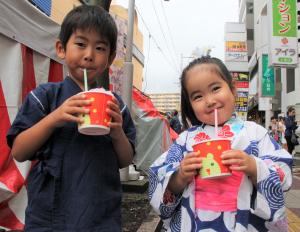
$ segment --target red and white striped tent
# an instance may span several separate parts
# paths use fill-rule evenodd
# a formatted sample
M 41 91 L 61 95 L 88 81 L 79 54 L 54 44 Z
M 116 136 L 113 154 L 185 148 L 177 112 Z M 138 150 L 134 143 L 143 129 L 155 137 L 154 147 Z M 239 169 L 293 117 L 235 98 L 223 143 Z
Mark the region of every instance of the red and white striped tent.
M 6 144 L 6 134 L 10 126 L 16 115 L 19 106 L 26 95 L 30 91 L 40 84 L 49 81 L 54 82 L 63 80 L 63 65 L 57 61 L 53 47 L 59 31 L 59 26 L 53 22 L 27 1 L 10 0 L 10 1 L 0 0 L 0 49 L 1 53 L 0 60 L 0 228 L 15 229 L 22 229 L 24 221 L 24 214 L 27 201 L 26 178 L 31 168 L 32 162 L 27 162 L 19 163 L 12 159 L 9 148 Z
M 41 83 L 50 82 L 55 82 L 63 80 L 66 72 L 62 63 L 57 58 L 54 50 L 54 46 L 60 27 L 52 21 L 27 1 L 23 0 L 0 0 L 0 49 L 1 53 L 0 60 L 0 228 L 15 230 L 21 230 L 24 225 L 25 210 L 27 203 L 27 198 L 26 179 L 34 162 L 27 161 L 22 163 L 17 162 L 11 157 L 9 148 L 6 143 L 6 134 L 17 113 L 18 109 L 24 98 L 29 92 Z M 143 168 L 146 169 L 152 161 L 168 148 L 171 142 L 168 130 L 167 122 L 156 112 L 154 107 L 150 106 L 149 99 L 143 99 L 142 94 L 135 89 L 133 92 L 133 107 L 137 127 L 139 144 L 137 150 L 136 162 Z M 157 138 L 157 142 L 150 147 L 142 141 L 152 140 L 153 136 Z M 143 130 L 148 130 L 153 127 L 152 133 L 144 133 Z M 149 117 L 155 125 L 149 124 Z M 119 67 L 114 68 L 110 71 L 118 70 Z

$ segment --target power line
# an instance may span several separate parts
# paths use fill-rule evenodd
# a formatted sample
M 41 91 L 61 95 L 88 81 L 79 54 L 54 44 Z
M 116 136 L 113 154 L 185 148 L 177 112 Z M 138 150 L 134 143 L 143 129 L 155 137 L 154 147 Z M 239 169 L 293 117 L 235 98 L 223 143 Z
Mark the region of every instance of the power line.
M 171 51 L 169 47 L 168 42 L 165 35 L 163 28 L 161 23 L 157 12 L 154 4 L 154 1 L 152 0 L 152 4 L 154 11 L 156 15 L 157 20 L 159 24 L 160 28 L 161 31 L 166 44 L 167 49 L 171 57 L 171 58 L 175 65 L 177 69 L 178 70 L 179 70 L 176 64 L 176 61 L 175 61 Z
M 158 43 L 155 38 L 151 33 L 147 25 L 140 12 L 141 11 L 139 11 L 137 6 L 135 6 L 138 14 L 142 20 L 142 21 L 150 36 L 149 38 L 151 38 L 155 44 L 157 48 L 161 53 L 162 54 L 169 65 L 169 66 L 173 68 L 176 73 L 178 73 L 177 67 L 175 65 L 175 68 L 173 63 L 172 65 L 172 61 L 171 63 L 168 58 L 161 48 L 158 44 Z
M 145 86 L 143 92 L 145 92 L 147 87 L 147 77 L 148 65 L 150 54 L 150 48 L 151 40 L 150 42 L 151 36 L 151 34 L 149 34 L 148 50 L 147 61 L 145 67 L 145 72 L 144 76 L 145 82 Z
M 162 4 L 162 0 L 160 1 L 161 5 L 161 6 L 163 10 L 163 14 L 166 22 L 167 28 L 169 32 L 170 38 L 174 53 L 175 53 L 175 57 L 178 57 L 178 53 L 177 53 L 173 38 L 169 25 L 168 20 L 166 16 L 164 5 Z

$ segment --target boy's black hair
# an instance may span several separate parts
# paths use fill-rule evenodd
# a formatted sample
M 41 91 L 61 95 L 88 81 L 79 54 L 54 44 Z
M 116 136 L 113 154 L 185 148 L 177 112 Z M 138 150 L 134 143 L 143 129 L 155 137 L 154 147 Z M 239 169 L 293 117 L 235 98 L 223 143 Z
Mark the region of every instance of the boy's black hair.
M 64 19 L 61 28 L 59 35 L 59 39 L 62 44 L 64 49 L 66 49 L 67 42 L 71 36 L 77 29 L 86 30 L 94 30 L 104 39 L 109 43 L 110 47 L 110 54 L 112 54 L 116 51 L 117 37 L 118 34 L 117 27 L 114 20 L 107 11 L 105 11 L 102 7 L 98 6 L 86 5 L 80 5 L 69 12 Z
M 215 70 L 220 76 L 228 85 L 233 92 L 234 88 L 234 87 L 231 74 L 230 73 L 223 62 L 219 59 L 214 57 L 204 56 L 203 57 L 195 59 L 189 63 L 187 67 L 185 67 L 183 71 L 180 79 L 181 83 L 181 109 L 182 121 L 184 129 L 185 129 L 189 128 L 189 122 L 192 126 L 197 125 L 201 125 L 204 123 L 197 119 L 190 103 L 188 93 L 186 87 L 185 81 L 186 77 L 186 73 L 195 66 L 198 65 L 207 64 L 211 64 L 216 65 Z
M 271 120 L 276 119 L 276 118 L 277 117 L 273 116 L 272 115 Z

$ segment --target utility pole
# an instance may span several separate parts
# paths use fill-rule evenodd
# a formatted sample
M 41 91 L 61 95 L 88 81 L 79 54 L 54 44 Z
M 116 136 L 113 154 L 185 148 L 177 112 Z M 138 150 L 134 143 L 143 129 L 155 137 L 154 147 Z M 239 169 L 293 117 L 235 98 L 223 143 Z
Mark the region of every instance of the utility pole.
M 88 1 L 90 5 L 97 5 L 102 7 L 107 11 L 109 12 L 110 5 L 112 0 L 90 0 Z
M 97 84 L 99 87 L 103 87 L 104 89 L 109 90 L 109 68 L 106 68 L 103 73 L 97 77 Z M 109 12 L 110 6 L 112 0 L 90 0 L 85 4 L 96 5 L 103 7 L 107 12 Z M 86 2 L 85 0 L 84 2 Z
M 125 73 L 124 80 L 122 86 L 122 98 L 130 111 L 131 113 L 132 103 L 132 94 L 133 78 L 133 74 L 132 53 L 133 36 L 134 20 L 134 12 L 135 0 L 129 0 L 128 7 L 128 17 L 127 34 L 126 47 L 126 51 L 124 65 L 124 69 Z M 128 181 L 129 179 L 129 167 L 125 167 L 127 168 L 120 169 L 120 177 L 121 181 Z
M 133 74 L 132 53 L 133 36 L 134 22 L 134 12 L 135 0 L 129 0 L 128 7 L 128 20 L 127 31 L 126 50 L 124 66 L 125 74 L 123 83 L 122 88 L 122 97 L 124 101 L 131 112 L 132 100 L 132 94 L 133 78 Z

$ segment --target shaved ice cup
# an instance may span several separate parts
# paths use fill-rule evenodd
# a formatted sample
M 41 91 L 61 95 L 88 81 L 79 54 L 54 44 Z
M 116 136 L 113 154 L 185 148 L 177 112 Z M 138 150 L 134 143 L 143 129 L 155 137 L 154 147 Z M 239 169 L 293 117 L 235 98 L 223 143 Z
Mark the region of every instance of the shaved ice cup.
M 222 162 L 221 156 L 222 152 L 226 151 L 231 149 L 231 140 L 225 139 L 218 139 L 214 140 L 207 140 L 200 143 L 193 145 L 193 149 L 198 155 L 200 157 L 204 158 L 202 162 L 202 167 L 199 172 L 202 179 L 218 178 L 220 177 L 229 176 L 231 175 L 231 171 L 228 166 L 224 165 Z
M 84 122 L 78 125 L 78 131 L 83 134 L 88 135 L 104 135 L 110 133 L 110 129 L 107 124 L 111 121 L 111 117 L 107 114 L 106 110 L 107 106 L 107 102 L 112 100 L 112 93 L 109 91 L 107 91 L 102 88 L 95 88 L 97 89 L 92 89 L 88 91 L 85 91 L 79 94 L 85 94 L 86 98 L 87 99 L 91 101 L 90 105 L 84 107 L 90 109 L 90 113 L 81 115 L 80 116 L 84 121 Z

